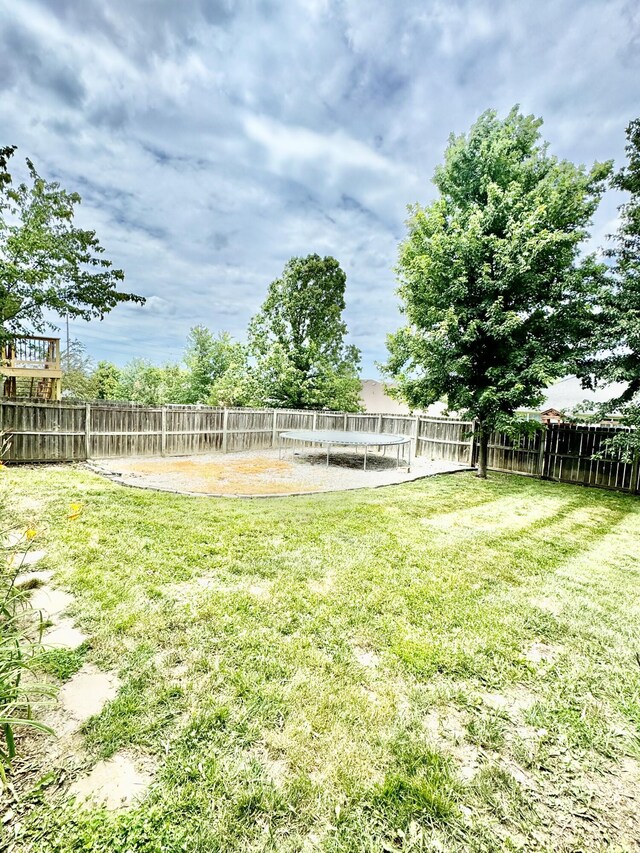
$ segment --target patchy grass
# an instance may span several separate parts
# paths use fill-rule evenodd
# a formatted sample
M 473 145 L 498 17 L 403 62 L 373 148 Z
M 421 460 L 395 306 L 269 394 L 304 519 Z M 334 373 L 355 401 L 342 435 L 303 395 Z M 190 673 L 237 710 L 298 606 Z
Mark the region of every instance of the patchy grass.
M 88 768 L 122 750 L 148 758 L 158 768 L 145 802 L 119 813 L 80 807 L 65 796 L 73 772 L 63 761 L 43 768 L 48 788 L 16 767 L 14 784 L 40 792 L 12 805 L 15 817 L 3 827 L 8 840 L 19 823 L 14 851 L 193 851 L 354 851 L 634 850 L 640 842 L 640 617 L 640 502 L 638 498 L 500 475 L 484 483 L 465 473 L 376 490 L 261 501 L 195 498 L 121 488 L 81 469 L 49 467 L 5 470 L 17 503 L 2 510 L 10 523 L 19 521 L 20 508 L 37 496 L 39 523 L 47 532 L 48 561 L 57 583 L 75 593 L 77 623 L 91 639 L 83 658 L 118 672 L 122 685 L 116 699 L 85 725 L 73 765 Z M 62 678 L 80 662 L 61 656 L 49 669 Z M 66 518 L 70 502 L 82 502 L 83 514 L 73 522 Z
M 70 679 L 74 674 L 80 670 L 84 662 L 87 649 L 84 643 L 79 649 L 73 650 L 58 648 L 47 649 L 38 655 L 35 665 L 37 671 L 56 677 L 59 681 L 64 682 Z

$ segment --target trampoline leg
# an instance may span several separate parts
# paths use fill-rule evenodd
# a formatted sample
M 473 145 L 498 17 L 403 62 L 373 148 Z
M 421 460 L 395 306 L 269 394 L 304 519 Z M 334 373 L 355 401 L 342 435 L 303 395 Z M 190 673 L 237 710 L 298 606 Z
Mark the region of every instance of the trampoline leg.
M 408 448 L 408 458 L 407 473 L 410 473 L 411 469 L 411 443 L 409 442 L 407 446 Z
M 400 445 L 398 445 L 397 448 L 397 466 L 398 470 L 400 466 L 399 462 L 400 458 Z
M 330 445 L 327 445 L 327 456 L 326 465 L 328 468 L 329 464 L 329 455 Z
M 364 451 L 364 455 L 363 470 L 366 470 L 367 466 L 367 446 L 365 445 Z

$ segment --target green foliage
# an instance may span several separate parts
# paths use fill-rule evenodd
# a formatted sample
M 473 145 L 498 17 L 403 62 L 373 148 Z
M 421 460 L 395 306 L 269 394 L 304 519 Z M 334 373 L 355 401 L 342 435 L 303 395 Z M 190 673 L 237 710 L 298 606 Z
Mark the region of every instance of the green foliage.
M 587 227 L 599 202 L 611 165 L 596 163 L 590 171 L 549 155 L 538 131 L 543 121 L 513 110 L 501 121 L 493 110 L 483 114 L 466 135 L 450 138 L 443 164 L 436 169 L 434 181 L 441 196 L 428 207 L 412 206 L 407 237 L 401 245 L 398 267 L 402 305 L 408 324 L 389 337 L 386 373 L 396 381 L 397 393 L 415 407 L 425 407 L 445 396 L 449 408 L 478 421 L 483 454 L 490 431 L 511 424 L 516 408 L 539 406 L 544 388 L 556 378 L 567 374 L 592 344 L 593 306 L 606 269 L 591 256 L 579 260 L 580 245 L 588 235 Z
M 131 401 L 149 405 L 161 405 L 167 403 L 184 403 L 184 395 L 188 379 L 187 374 L 176 365 L 168 365 L 164 367 L 155 366 L 145 359 L 136 358 L 131 361 L 120 371 L 117 392 L 117 399 Z
M 43 332 L 50 323 L 45 316 L 46 311 L 81 319 L 101 318 L 121 302 L 145 302 L 142 297 L 117 291 L 117 287 L 125 275 L 107 259 L 94 231 L 78 228 L 73 223 L 75 208 L 82 200 L 77 193 L 69 193 L 56 182 L 48 182 L 39 175 L 31 161 L 27 159 L 29 182 L 13 187 L 7 163 L 16 149 L 12 146 L 0 150 L 0 339 L 11 334 L 36 331 Z
M 214 386 L 233 368 L 234 373 L 241 367 L 246 370 L 246 361 L 243 345 L 234 341 L 228 332 L 222 332 L 215 336 L 205 326 L 195 326 L 189 333 L 184 360 L 188 369 L 188 379 L 186 385 L 184 402 L 193 404 L 198 403 L 205 403 L 211 398 Z
M 622 413 L 622 424 L 635 428 L 629 435 L 619 434 L 608 443 L 610 448 L 618 450 L 627 459 L 640 455 L 640 117 L 627 126 L 627 165 L 614 175 L 611 183 L 614 188 L 627 194 L 626 200 L 619 208 L 619 229 L 613 237 L 614 243 L 607 253 L 614 260 L 613 275 L 603 292 L 597 330 L 599 347 L 599 353 L 596 357 L 585 360 L 581 366 L 580 373 L 586 386 L 592 388 L 603 382 L 621 382 L 627 386 L 622 394 L 598 407 L 593 416 L 600 419 L 615 411 Z
M 260 311 L 250 322 L 248 348 L 255 365 L 255 377 L 260 390 L 263 404 L 295 408 L 327 408 L 350 411 L 359 411 L 360 380 L 358 374 L 360 354 L 356 347 L 344 344 L 347 328 L 342 318 L 346 277 L 335 258 L 313 254 L 304 258 L 294 257 L 288 261 L 280 278 L 273 281 Z
M 97 365 L 93 377 L 95 389 L 95 398 L 98 400 L 117 400 L 120 381 L 120 371 L 115 365 L 105 360 L 100 360 Z
M 38 656 L 36 669 L 40 672 L 46 673 L 55 677 L 64 682 L 70 679 L 83 665 L 86 651 L 86 647 L 81 647 L 77 650 L 61 649 L 47 649 Z
M 61 356 L 61 362 L 63 371 L 62 382 L 62 388 L 63 396 L 81 400 L 91 400 L 97 397 L 96 391 L 95 372 L 92 359 L 86 353 L 84 345 L 78 339 L 70 342 L 69 349 L 64 351 Z
M 258 407 L 263 405 L 261 386 L 255 372 L 249 363 L 249 356 L 246 346 L 239 343 L 233 343 L 229 359 L 225 370 L 213 383 L 211 387 L 208 401 L 210 405 L 236 407 Z

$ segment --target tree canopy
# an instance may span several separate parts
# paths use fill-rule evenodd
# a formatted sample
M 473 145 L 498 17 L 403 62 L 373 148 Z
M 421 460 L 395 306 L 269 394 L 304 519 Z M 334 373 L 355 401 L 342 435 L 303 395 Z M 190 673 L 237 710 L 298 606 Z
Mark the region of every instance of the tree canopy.
M 356 347 L 345 343 L 347 328 L 342 316 L 345 305 L 344 299 L 346 276 L 336 259 L 312 254 L 305 257 L 293 257 L 286 263 L 281 277 L 273 281 L 260 311 L 252 320 L 249 327 L 248 350 L 254 362 L 255 378 L 266 404 L 279 407 L 302 408 L 329 408 L 355 411 L 359 409 L 360 382 L 358 374 L 360 354 Z
M 494 428 L 513 428 L 516 408 L 539 406 L 545 386 L 570 372 L 592 344 L 593 309 L 606 269 L 592 256 L 580 258 L 580 249 L 612 168 L 610 163 L 597 163 L 589 170 L 552 156 L 540 136 L 541 119 L 522 115 L 515 106 L 503 120 L 492 110 L 481 115 L 467 134 L 450 137 L 443 164 L 437 167 L 433 181 L 440 195 L 429 207 L 411 206 L 407 238 L 401 243 L 398 266 L 399 293 L 407 324 L 388 338 L 389 356 L 385 372 L 396 381 L 396 393 L 418 409 L 445 397 L 448 407 L 476 420 L 479 434 L 479 476 L 486 476 L 487 437 Z
M 26 160 L 30 181 L 14 186 L 8 167 L 16 146 L 0 148 L 0 338 L 20 333 L 43 332 L 49 323 L 45 311 L 82 319 L 101 318 L 121 302 L 145 302 L 142 297 L 117 290 L 125 274 L 104 256 L 104 251 L 94 231 L 76 227 L 73 223 L 75 208 L 82 200 L 77 193 L 64 190 L 58 182 L 48 182 L 40 176 L 31 160 Z
M 614 260 L 608 287 L 603 288 L 597 325 L 598 354 L 582 362 L 579 372 L 585 384 L 592 389 L 599 383 L 620 382 L 626 386 L 622 393 L 599 407 L 595 415 L 601 417 L 615 411 L 621 413 L 623 425 L 636 427 L 636 431 L 629 435 L 619 435 L 612 443 L 628 454 L 640 454 L 640 117 L 630 122 L 626 130 L 627 143 L 626 148 L 627 164 L 613 176 L 611 183 L 614 188 L 626 194 L 626 199 L 619 208 L 619 225 L 607 254 Z

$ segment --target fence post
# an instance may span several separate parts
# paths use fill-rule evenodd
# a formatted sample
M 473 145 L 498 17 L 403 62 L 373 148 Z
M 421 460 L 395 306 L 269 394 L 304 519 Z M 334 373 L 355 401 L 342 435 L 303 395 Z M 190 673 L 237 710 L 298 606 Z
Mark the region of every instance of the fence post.
M 470 459 L 469 461 L 470 467 L 475 467 L 476 445 L 476 420 L 474 419 L 471 426 L 470 451 Z
M 418 456 L 418 440 L 419 422 L 419 418 L 416 414 L 413 418 L 414 425 L 412 443 L 411 441 L 412 449 L 412 454 L 414 459 Z
M 344 431 L 347 431 L 348 425 L 348 416 L 346 412 L 344 414 L 343 422 L 343 427 Z
M 377 424 L 377 432 L 380 433 L 382 432 L 382 413 L 378 413 Z
M 546 438 L 547 428 L 543 427 L 540 431 L 540 442 L 536 476 L 542 479 L 544 475 L 545 460 Z
M 540 477 L 543 479 L 549 478 L 551 450 L 551 441 L 552 425 L 546 425 L 544 431 L 544 443 L 542 467 Z
M 228 442 L 228 409 L 225 407 L 223 411 L 223 425 L 222 448 L 222 452 L 227 454 Z
M 277 438 L 277 409 L 273 408 L 272 432 L 272 447 L 276 448 Z
M 161 411 L 161 456 L 166 456 L 166 441 L 167 437 L 166 430 L 166 417 L 167 413 L 166 406 L 163 405 Z
M 640 470 L 640 454 L 636 453 L 634 456 L 631 468 L 630 485 L 630 490 L 631 494 L 638 494 L 638 482 Z
M 86 459 L 89 459 L 91 455 L 91 408 L 90 403 L 86 403 L 85 412 L 85 453 Z

